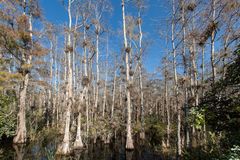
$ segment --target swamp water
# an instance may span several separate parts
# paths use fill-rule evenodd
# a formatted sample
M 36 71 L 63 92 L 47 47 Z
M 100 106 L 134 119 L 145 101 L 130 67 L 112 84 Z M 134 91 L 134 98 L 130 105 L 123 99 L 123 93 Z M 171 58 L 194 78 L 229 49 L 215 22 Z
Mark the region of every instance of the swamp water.
M 93 143 L 89 142 L 88 147 L 81 150 L 75 150 L 70 156 L 64 157 L 56 157 L 55 154 L 58 143 L 59 145 L 59 140 L 55 139 L 44 139 L 40 142 L 35 141 L 24 145 L 13 145 L 10 140 L 1 142 L 0 151 L 0 160 L 58 160 L 160 160 L 171 159 L 173 158 L 168 158 L 162 154 L 154 152 L 154 151 L 145 145 L 141 144 L 135 144 L 135 149 L 130 152 L 125 150 L 125 140 L 120 138 L 120 140 L 111 142 L 110 144 L 104 144 L 102 141 L 98 140 L 97 143 Z

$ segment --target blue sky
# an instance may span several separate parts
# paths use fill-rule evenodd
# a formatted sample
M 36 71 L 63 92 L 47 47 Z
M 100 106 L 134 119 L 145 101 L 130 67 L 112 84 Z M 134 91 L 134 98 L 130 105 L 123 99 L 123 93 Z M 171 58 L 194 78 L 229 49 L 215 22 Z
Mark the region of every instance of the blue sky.
M 160 65 L 161 61 L 161 57 L 166 53 L 166 38 L 160 36 L 159 32 L 165 30 L 167 25 L 166 22 L 167 18 L 169 18 L 170 14 L 169 12 L 171 11 L 167 0 L 148 0 L 147 5 L 148 6 L 143 15 L 143 27 L 144 37 L 143 41 L 149 42 L 150 41 L 151 43 L 146 51 L 145 55 L 143 60 L 145 68 L 150 72 L 154 72 L 156 68 Z M 43 11 L 43 15 L 45 19 L 55 24 L 62 24 L 68 22 L 68 18 L 67 13 L 62 4 L 62 0 L 40 0 L 40 4 Z M 122 26 L 121 0 L 110 0 L 113 8 L 113 11 L 109 20 L 112 29 L 117 30 L 121 30 Z M 136 12 L 129 3 L 126 7 L 126 15 L 136 15 Z M 121 45 L 118 42 L 117 45 Z M 119 49 L 122 46 L 118 46 Z M 116 42 L 111 42 L 114 43 Z

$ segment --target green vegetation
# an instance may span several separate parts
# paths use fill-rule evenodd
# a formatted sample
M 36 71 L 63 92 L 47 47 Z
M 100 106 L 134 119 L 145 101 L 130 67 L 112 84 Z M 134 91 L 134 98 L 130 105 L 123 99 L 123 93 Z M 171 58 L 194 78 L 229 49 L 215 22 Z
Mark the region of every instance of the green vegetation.
M 147 136 L 148 136 L 149 143 L 153 146 L 157 147 L 161 147 L 163 138 L 166 133 L 165 129 L 166 127 L 166 125 L 160 121 L 159 120 L 157 117 L 151 116 L 146 119 L 146 128 L 145 128 Z
M 208 142 L 207 147 L 203 148 L 199 148 L 191 149 L 185 152 L 185 157 L 189 159 L 196 156 L 205 159 L 212 159 L 235 160 L 240 159 L 240 148 L 239 150 L 240 142 L 240 95 L 239 91 L 240 85 L 240 45 L 234 53 L 235 58 L 231 64 L 227 68 L 226 76 L 218 81 L 207 91 L 205 95 L 202 99 L 200 104 L 198 108 L 191 110 L 190 123 L 198 129 L 202 130 L 202 127 L 205 121 L 208 131 Z
M 0 139 L 5 135 L 6 137 L 10 137 L 14 135 L 15 134 L 16 122 L 16 112 L 15 108 L 16 98 L 15 92 L 11 91 L 7 91 L 7 93 L 5 94 L 0 94 L 0 130 Z
M 209 90 L 203 98 L 200 106 L 205 109 L 206 122 L 212 131 L 220 135 L 225 138 L 221 142 L 223 148 L 227 149 L 235 145 L 239 145 L 240 143 L 240 97 L 239 89 L 240 87 L 240 47 L 235 52 L 236 57 L 232 63 L 228 66 L 225 78 L 221 79 L 215 84 L 213 86 L 210 91 Z

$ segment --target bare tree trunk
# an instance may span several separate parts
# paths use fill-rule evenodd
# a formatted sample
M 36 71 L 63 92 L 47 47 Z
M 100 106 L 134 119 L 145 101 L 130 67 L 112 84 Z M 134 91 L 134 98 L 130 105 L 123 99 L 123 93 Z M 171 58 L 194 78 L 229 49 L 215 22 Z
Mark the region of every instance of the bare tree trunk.
M 59 113 L 60 107 L 59 103 L 60 99 L 60 87 L 59 83 L 60 79 L 59 69 L 57 65 L 56 66 L 56 70 L 57 68 L 56 73 L 56 79 L 57 81 L 56 86 L 57 90 L 56 93 L 57 91 L 56 95 L 57 93 L 56 98 L 56 119 L 57 129 L 59 126 Z
M 53 78 L 53 61 L 54 63 L 53 56 L 53 43 L 52 41 L 54 40 L 50 40 L 50 58 L 51 56 L 50 65 L 50 80 L 49 85 L 50 83 L 51 88 L 48 89 L 48 98 L 47 105 L 48 103 L 47 108 L 48 108 L 47 121 L 47 128 L 49 127 L 50 115 L 50 109 L 52 109 L 53 91 L 52 93 L 53 89 L 52 86 L 53 82 L 52 84 Z
M 215 60 L 215 52 L 214 54 L 215 50 L 215 30 L 213 30 L 211 36 L 211 63 L 212 71 L 212 75 L 213 85 L 215 82 L 216 75 Z M 212 0 L 212 22 L 215 23 L 216 6 L 215 8 L 215 6 L 216 0 Z
M 123 25 L 124 43 L 124 48 L 126 52 L 125 63 L 126 61 L 126 83 L 127 101 L 127 134 L 126 145 L 126 149 L 132 150 L 133 149 L 134 149 L 133 141 L 132 137 L 131 120 L 131 97 L 129 88 L 130 86 L 129 66 L 129 58 L 128 56 L 130 48 L 129 50 L 128 46 L 126 32 L 125 12 L 125 7 L 124 0 L 122 0 L 122 7 Z
M 78 121 L 77 130 L 76 139 L 74 143 L 74 148 L 82 148 L 83 146 L 83 144 L 81 136 L 81 113 L 80 111 L 78 117 Z
M 202 89 L 201 87 L 202 90 L 201 93 L 202 91 L 202 98 L 204 95 L 204 85 L 203 87 L 204 83 L 204 78 L 205 64 L 205 49 L 203 45 L 202 50 L 202 63 L 201 67 L 202 71 L 201 69 L 202 74 L 201 72 L 202 76 L 201 74 L 202 78 L 201 76 Z
M 105 115 L 106 104 L 108 103 L 106 103 L 107 97 L 107 84 L 108 70 L 108 61 L 106 60 L 106 70 L 105 77 L 104 92 L 103 102 L 102 113 L 102 117 L 106 116 Z M 109 46 L 108 42 L 109 44 L 108 40 L 108 36 L 107 39 L 107 45 L 106 58 L 107 60 L 108 58 L 108 54 L 109 48 L 108 44 Z
M 192 96 L 194 97 L 195 104 L 193 105 L 197 106 L 198 104 L 198 100 L 197 85 L 198 85 L 197 82 L 197 73 L 196 60 L 195 62 L 196 54 L 195 56 L 196 52 L 196 49 L 193 48 L 195 48 L 194 45 L 192 49 L 190 48 L 191 55 L 192 67 L 193 78 L 191 88 L 192 92 Z M 195 39 L 193 39 L 193 43 L 195 43 Z
M 116 78 L 117 70 L 115 70 L 114 73 L 114 77 L 113 86 L 113 90 L 112 101 L 111 114 L 111 119 L 113 119 L 114 114 L 115 100 L 116 84 Z
M 138 12 L 138 21 L 139 37 L 139 56 L 140 60 L 139 69 L 139 78 L 140 90 L 140 94 L 141 98 L 140 96 L 141 110 L 141 130 L 140 137 L 141 139 L 145 139 L 145 133 L 144 128 L 145 124 L 144 117 L 144 99 L 143 90 L 142 73 L 142 51 L 143 53 L 142 48 L 142 36 L 143 38 L 142 28 L 141 11 L 141 7 L 139 7 Z
M 122 84 L 120 82 L 119 91 L 119 105 L 121 109 L 122 107 Z
M 140 137 L 141 139 L 145 139 L 145 133 L 144 129 L 145 125 L 145 118 L 144 120 L 145 113 L 144 108 L 145 110 L 144 103 L 144 98 L 143 89 L 142 74 L 142 64 L 140 64 L 139 69 L 139 73 L 140 71 L 139 76 L 140 90 L 141 100 L 140 98 L 141 107 L 141 130 Z
M 173 58 L 173 62 L 174 76 L 174 90 L 176 98 L 176 102 L 177 116 L 177 153 L 179 157 L 182 153 L 181 145 L 181 108 L 178 101 L 178 79 L 177 75 L 176 60 L 176 50 L 174 40 L 175 42 L 174 31 L 175 31 L 174 18 L 176 16 L 175 5 L 175 0 L 172 0 L 172 10 L 173 14 L 172 25 L 172 36 L 171 41 L 172 39 Z
M 75 61 L 76 57 L 76 52 L 77 34 L 76 35 L 78 24 L 78 17 L 79 17 L 77 13 L 75 20 L 75 23 L 73 37 L 73 49 L 72 60 L 72 64 L 73 80 L 73 97 L 75 97 L 76 87 L 76 76 L 77 78 L 76 73 L 76 65 Z
M 195 106 L 193 107 L 196 107 L 198 102 L 198 96 L 196 92 L 197 82 L 197 73 L 196 69 L 195 56 L 195 51 L 194 46 L 192 47 L 190 47 L 191 61 L 192 65 L 191 74 L 193 75 L 193 79 L 191 76 L 190 82 L 191 80 L 190 84 L 191 82 L 191 89 L 190 87 L 191 93 L 191 95 L 194 100 L 194 104 L 191 104 Z M 196 131 L 194 125 L 192 128 L 192 141 L 194 147 L 196 144 Z M 193 37 L 193 43 L 195 43 L 195 39 Z
M 64 52 L 64 82 L 68 81 L 67 80 L 67 54 L 68 53 Z M 64 39 L 65 42 L 64 43 L 66 49 L 67 41 L 67 35 L 65 35 L 65 41 Z M 65 94 L 66 94 L 66 93 L 65 92 Z
M 192 55 L 190 55 L 192 67 L 192 70 L 191 71 L 193 76 L 193 80 L 191 77 L 191 85 L 192 97 L 194 100 L 194 104 L 193 104 L 195 108 L 198 104 L 198 88 L 197 90 L 198 83 L 197 78 L 198 74 L 196 62 L 197 53 L 196 46 L 196 40 L 194 36 L 193 37 L 192 42 L 192 46 L 190 48 L 190 54 Z M 197 133 L 194 126 L 193 127 L 193 144 L 195 144 L 197 139 L 196 140 L 197 136 Z M 193 32 L 196 30 L 194 30 L 195 28 L 195 22 L 194 11 L 193 13 L 192 24 L 193 28 Z
M 57 95 L 57 55 L 55 49 L 53 53 L 54 65 L 54 81 L 53 96 L 53 100 L 52 104 L 53 110 L 52 125 L 55 125 L 56 123 L 56 112 L 57 108 L 56 110 Z M 57 38 L 55 35 L 54 39 L 55 37 L 55 46 L 57 46 Z
M 198 104 L 198 100 L 199 102 L 198 97 L 199 99 L 198 92 L 198 88 L 197 90 L 198 82 L 197 80 L 198 76 L 198 72 L 196 62 L 197 53 L 196 44 L 196 40 L 194 36 L 193 38 L 192 59 L 193 70 L 194 86 L 195 102 L 195 106 L 199 105 Z M 195 20 L 194 15 L 192 19 L 193 27 L 193 31 L 195 28 Z
M 62 144 L 58 147 L 57 154 L 61 154 L 65 155 L 70 153 L 70 130 L 71 112 L 71 108 L 73 104 L 73 97 L 72 82 L 72 78 L 73 78 L 72 74 L 72 70 L 71 55 L 72 51 L 71 46 L 72 48 L 71 38 L 71 34 L 69 31 L 68 36 L 68 46 L 67 44 L 68 51 L 68 55 L 67 53 L 68 59 L 68 82 L 67 87 L 68 93 L 67 100 L 67 109 L 65 115 L 66 115 L 65 119 L 65 123 L 64 138 Z M 68 7 L 69 25 L 69 30 L 71 30 L 72 26 L 72 21 L 71 8 L 71 4 L 72 4 L 74 0 L 69 0 L 68 3 Z
M 29 79 L 29 74 L 28 72 L 24 75 L 24 79 L 22 85 L 23 86 L 20 86 L 19 104 L 19 108 L 18 117 L 17 116 L 18 121 L 16 133 L 16 135 L 13 140 L 13 143 L 25 143 L 27 139 L 26 121 L 26 112 L 25 114 L 26 106 L 26 100 L 27 90 Z M 23 62 L 29 64 L 31 63 L 32 57 L 30 54 L 27 58 L 24 52 L 23 54 Z M 31 40 L 32 42 L 32 17 L 30 14 L 29 19 L 29 28 Z M 25 15 L 25 8 L 23 14 Z M 26 3 L 26 0 L 24 0 L 24 3 Z
M 170 124 L 171 126 L 170 121 L 170 108 L 169 108 L 170 106 L 168 104 L 168 91 L 167 76 L 167 69 L 165 65 L 165 72 L 164 70 L 165 74 L 164 72 L 165 80 L 165 105 L 167 113 L 167 139 L 166 143 L 167 147 L 169 147 L 170 133 Z
M 29 78 L 29 74 L 26 74 L 24 77 L 23 85 L 20 87 L 20 91 L 19 108 L 18 117 L 18 122 L 16 134 L 18 134 L 14 137 L 13 142 L 14 143 L 25 143 L 27 139 L 26 134 L 26 119 L 25 115 L 26 97 L 27 89 Z
M 96 81 L 97 81 L 96 90 L 96 94 L 95 92 L 96 96 L 95 99 L 94 110 L 97 111 L 98 102 L 99 94 L 99 84 L 100 86 L 99 82 L 100 84 L 99 79 L 99 40 L 100 24 L 99 25 L 100 21 L 99 23 L 100 16 L 99 18 L 96 12 L 96 18 L 98 21 L 95 25 L 96 33 L 95 31 L 96 35 L 96 71 L 97 73 L 96 78 L 97 76 Z
M 182 55 L 183 59 L 184 73 L 185 78 L 187 79 L 188 67 L 187 66 L 186 49 L 186 28 L 185 11 L 185 0 L 181 0 L 181 4 L 182 8 L 181 16 L 183 29 L 183 50 Z M 188 87 L 187 81 L 188 80 L 186 80 L 184 84 L 184 103 L 185 125 L 185 135 L 186 147 L 189 147 L 190 142 L 189 133 L 189 126 L 187 121 L 188 117 L 188 92 L 187 85 Z
M 85 84 L 87 85 L 82 86 L 84 87 L 83 93 L 84 93 L 86 108 L 86 113 L 85 111 L 86 115 L 86 137 L 88 137 L 89 127 L 89 108 L 88 95 L 89 83 L 90 79 L 90 75 L 88 75 L 88 59 L 87 48 L 86 43 L 87 45 L 86 29 L 86 17 L 84 17 L 84 43 L 85 41 L 84 48 L 84 72 L 83 70 L 84 74 L 84 76 L 87 80 L 89 82 Z
M 202 50 L 202 62 L 201 69 L 202 69 L 201 73 L 202 71 L 201 75 L 202 73 L 201 77 L 202 75 L 201 80 L 201 86 L 202 84 L 201 91 L 202 95 L 201 95 L 203 98 L 204 94 L 204 78 L 205 64 L 205 48 L 203 45 Z M 207 141 L 207 137 L 206 133 L 207 133 L 206 129 L 205 114 L 204 117 L 203 132 L 204 144 L 205 150 L 206 148 Z
M 82 93 L 81 96 L 80 100 L 80 104 L 78 104 L 78 109 L 77 126 L 77 131 L 76 136 L 73 147 L 75 148 L 73 149 L 79 149 L 83 148 L 83 144 L 81 136 L 81 106 L 83 103 L 83 97 L 84 93 Z M 74 35 L 73 46 L 73 61 L 72 65 L 73 69 L 73 76 L 74 80 L 72 81 L 74 82 L 73 87 L 74 87 L 73 90 L 74 95 L 72 96 L 75 96 L 77 90 L 76 87 L 77 89 L 76 79 L 78 76 L 78 71 L 76 67 L 75 61 L 76 57 L 75 53 L 76 51 L 76 35 Z M 76 20 L 74 30 L 75 33 L 77 31 L 78 17 L 79 16 L 76 16 Z
M 222 76 L 222 78 L 225 78 L 226 70 L 226 63 L 225 59 L 228 53 L 227 54 L 228 50 L 228 44 L 227 46 L 229 38 L 229 34 L 228 32 L 226 39 L 224 41 L 224 52 L 222 61 L 223 65 Z
M 67 70 L 68 72 L 67 67 L 67 54 L 68 53 L 64 52 L 64 60 L 63 64 L 64 70 L 63 80 L 64 84 L 63 93 L 61 94 L 61 98 L 63 103 L 61 105 L 61 113 L 60 120 L 61 118 L 60 122 L 61 126 L 60 130 L 61 128 L 61 133 L 65 132 L 64 131 L 64 120 L 65 118 L 64 113 L 64 109 L 67 104 L 67 100 L 68 94 L 67 87 L 66 82 L 67 84 Z M 67 41 L 67 34 L 65 34 L 64 43 L 66 49 L 66 47 L 68 42 Z M 61 78 L 61 74 L 59 78 L 60 80 Z M 59 73 L 61 73 L 60 71 L 59 69 Z
M 88 137 L 89 131 L 89 100 L 88 89 L 88 85 L 85 89 L 85 96 L 86 110 L 86 137 Z

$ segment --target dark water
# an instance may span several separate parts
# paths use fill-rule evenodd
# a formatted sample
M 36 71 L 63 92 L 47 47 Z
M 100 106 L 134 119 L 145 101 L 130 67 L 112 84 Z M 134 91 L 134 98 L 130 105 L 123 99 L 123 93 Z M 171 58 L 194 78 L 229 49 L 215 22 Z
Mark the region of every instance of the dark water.
M 56 159 L 62 160 L 60 159 L 73 160 L 159 160 L 172 159 L 160 153 L 157 153 L 153 151 L 148 147 L 146 145 L 140 144 L 135 145 L 135 150 L 130 152 L 125 150 L 125 142 L 122 138 L 121 140 L 111 142 L 110 144 L 104 144 L 102 141 L 98 140 L 97 143 L 89 143 L 85 149 L 81 150 L 75 150 L 70 156 L 66 157 L 56 157 L 55 154 L 58 142 L 57 140 L 53 140 L 47 141 L 43 140 L 40 142 L 32 142 L 28 144 L 24 145 L 12 145 L 10 141 L 1 142 L 0 151 L 0 159 L 3 160 L 52 160 Z

